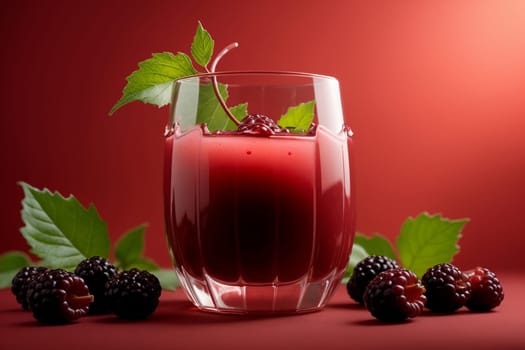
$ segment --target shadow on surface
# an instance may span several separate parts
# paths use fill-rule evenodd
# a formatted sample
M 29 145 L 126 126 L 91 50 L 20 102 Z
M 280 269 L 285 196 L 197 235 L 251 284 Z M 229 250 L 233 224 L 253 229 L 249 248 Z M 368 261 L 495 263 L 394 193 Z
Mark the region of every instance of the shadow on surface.
M 196 324 L 225 324 L 252 321 L 264 321 L 279 318 L 293 317 L 296 315 L 251 315 L 219 314 L 200 310 L 192 305 L 189 301 L 179 300 L 163 300 L 155 312 L 147 319 L 147 323 L 191 325 Z M 110 324 L 131 324 L 145 321 L 138 321 L 122 320 L 115 316 L 111 316 L 98 319 L 95 322 Z
M 350 321 L 347 323 L 352 325 L 369 326 L 401 326 L 409 324 L 412 322 L 412 319 L 408 319 L 404 321 L 400 322 L 385 322 L 378 320 L 374 318 L 371 318 L 367 319 L 363 319 Z
M 490 312 L 477 312 L 471 311 L 465 308 L 461 308 L 461 309 L 454 311 L 456 312 L 446 313 L 441 313 L 433 312 L 428 309 L 426 309 L 417 317 L 441 317 L 454 316 L 454 317 L 471 315 L 483 313 L 492 313 Z
M 335 303 L 327 304 L 326 307 L 327 308 L 341 309 L 356 310 L 366 310 L 366 308 L 364 306 L 354 302 L 352 302 L 348 301 L 350 302 L 339 303 Z

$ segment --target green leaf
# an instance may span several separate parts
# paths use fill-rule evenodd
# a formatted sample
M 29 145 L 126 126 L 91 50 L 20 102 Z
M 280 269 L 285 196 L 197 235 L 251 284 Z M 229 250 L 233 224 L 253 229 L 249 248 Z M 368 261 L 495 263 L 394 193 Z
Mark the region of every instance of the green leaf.
M 342 283 L 347 283 L 352 274 L 355 267 L 361 260 L 365 258 L 369 255 L 365 248 L 363 247 L 359 244 L 355 242 L 354 242 L 348 264 L 344 275 L 342 281 Z
M 402 226 L 400 234 L 397 239 L 397 246 L 401 262 L 404 267 L 412 271 L 421 278 L 425 271 L 429 268 L 439 263 L 447 263 L 452 261 L 453 257 L 459 250 L 458 241 L 461 236 L 461 231 L 464 226 L 469 220 L 465 219 L 451 220 L 442 217 L 438 214 L 432 216 L 426 213 L 423 213 L 415 218 L 408 218 Z
M 219 130 L 235 130 L 236 126 L 227 115 L 217 98 L 213 89 L 212 83 L 200 85 L 197 115 L 197 123 L 199 124 L 206 123 L 209 131 L 213 132 Z M 233 115 L 239 119 L 244 118 L 247 114 L 247 103 L 243 103 L 229 108 Z M 228 95 L 227 86 L 223 84 L 218 84 L 218 88 L 221 95 L 226 102 Z
M 169 52 L 154 53 L 152 58 L 143 61 L 138 64 L 139 68 L 126 78 L 127 84 L 124 89 L 122 97 L 112 108 L 109 113 L 111 115 L 122 106 L 133 101 L 141 101 L 145 103 L 153 104 L 159 107 L 169 104 L 172 96 L 172 83 L 176 79 L 196 74 L 197 72 L 193 66 L 190 57 L 185 54 L 180 52 L 175 55 Z
M 10 251 L 0 255 L 0 288 L 5 288 L 10 287 L 12 279 L 17 273 L 22 268 L 30 265 L 31 261 L 28 255 L 22 252 L 16 251 Z
M 235 116 L 238 121 L 242 121 L 247 115 L 248 113 L 248 104 L 246 103 L 241 103 L 241 104 L 231 107 L 229 107 L 229 111 Z M 237 128 L 231 120 L 232 119 L 228 119 L 229 122 L 227 126 L 228 130 L 234 130 Z
M 213 54 L 214 46 L 214 42 L 209 33 L 205 30 L 199 21 L 197 28 L 191 47 L 191 53 L 196 62 L 203 67 L 206 67 L 210 60 Z
M 142 257 L 144 248 L 144 233 L 147 225 L 141 225 L 137 227 L 132 229 L 124 234 L 117 242 L 115 248 L 115 256 L 118 261 L 120 266 L 124 269 L 128 269 L 128 266 L 134 261 L 138 260 Z
M 371 238 L 359 233 L 356 233 L 355 238 L 355 243 L 363 247 L 369 255 L 380 255 L 388 257 L 394 260 L 397 260 L 397 258 L 393 248 L 390 242 L 384 237 L 376 233 Z
M 180 286 L 180 283 L 174 270 L 172 269 L 156 269 L 158 270 L 149 271 L 153 274 L 158 278 L 162 288 L 166 290 L 174 290 Z
M 117 265 L 120 269 L 125 270 L 136 268 L 149 271 L 158 270 L 159 266 L 152 260 L 143 256 L 144 246 L 144 237 L 146 225 L 140 225 L 128 231 L 117 241 L 115 251 L 115 256 L 117 260 Z
M 286 113 L 279 118 L 278 125 L 283 128 L 288 128 L 292 132 L 297 133 L 301 133 L 307 131 L 310 127 L 314 117 L 314 110 L 315 102 L 313 99 L 312 101 L 301 103 L 296 106 L 289 107 Z
M 106 223 L 99 216 L 96 209 L 92 203 L 87 210 L 72 195 L 65 199 L 59 192 L 51 193 L 48 189 L 39 190 L 26 183 L 19 183 L 23 189 L 25 196 L 22 202 L 21 216 L 25 226 L 21 229 L 21 233 L 31 247 L 31 252 L 43 259 L 47 267 L 71 270 L 83 259 L 94 256 L 108 257 L 110 246 Z
M 119 265 L 120 268 L 124 270 L 128 270 L 134 268 L 136 268 L 142 270 L 146 270 L 150 272 L 154 271 L 159 269 L 159 267 L 153 260 L 143 257 L 139 257 L 131 261 L 128 261 L 126 266 Z

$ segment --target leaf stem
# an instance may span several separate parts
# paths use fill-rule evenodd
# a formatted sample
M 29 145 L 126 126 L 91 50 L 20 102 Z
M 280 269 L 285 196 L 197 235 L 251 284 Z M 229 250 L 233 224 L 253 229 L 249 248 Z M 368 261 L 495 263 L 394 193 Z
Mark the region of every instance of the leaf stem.
M 214 92 L 217 97 L 220 104 L 230 119 L 236 126 L 240 126 L 240 121 L 232 114 L 225 102 L 220 93 L 216 76 L 214 75 L 212 78 L 212 83 Z M 233 49 L 238 47 L 240 45 L 236 42 L 233 42 L 224 48 L 219 52 L 215 58 L 211 63 L 210 69 L 204 67 L 208 73 L 215 73 L 215 69 L 218 63 L 224 55 Z

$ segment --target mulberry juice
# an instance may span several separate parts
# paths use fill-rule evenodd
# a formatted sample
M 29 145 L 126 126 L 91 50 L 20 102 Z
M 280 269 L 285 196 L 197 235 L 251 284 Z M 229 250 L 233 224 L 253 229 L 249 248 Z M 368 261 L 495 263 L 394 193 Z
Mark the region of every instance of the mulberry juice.
M 320 125 L 314 135 L 298 135 L 290 134 L 261 137 L 232 133 L 215 134 L 206 132 L 200 125 L 183 132 L 175 130 L 166 136 L 164 193 L 167 237 L 177 273 L 190 299 L 203 309 L 232 313 L 297 312 L 314 310 L 323 306 L 336 288 L 346 268 L 353 241 L 354 229 L 353 199 L 350 188 L 349 148 L 352 140 L 343 132 L 336 134 Z

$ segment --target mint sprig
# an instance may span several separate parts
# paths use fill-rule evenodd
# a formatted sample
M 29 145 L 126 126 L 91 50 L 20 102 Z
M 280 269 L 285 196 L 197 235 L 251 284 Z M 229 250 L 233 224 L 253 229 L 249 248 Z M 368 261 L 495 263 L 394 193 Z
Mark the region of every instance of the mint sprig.
M 66 198 L 57 192 L 51 192 L 47 189 L 38 189 L 26 183 L 20 182 L 25 195 L 22 201 L 21 217 L 25 225 L 20 231 L 31 248 L 31 252 L 41 259 L 38 263 L 32 262 L 24 252 L 13 251 L 0 255 L 0 289 L 9 286 L 12 278 L 22 267 L 36 264 L 54 268 L 59 268 L 71 271 L 84 259 L 94 256 L 100 256 L 109 260 L 110 254 L 110 240 L 108 235 L 106 223 L 102 220 L 93 204 L 86 208 L 72 195 Z M 114 254 L 116 258 L 115 265 L 122 269 L 129 269 L 135 267 L 149 271 L 158 277 L 164 289 L 175 289 L 179 284 L 173 269 L 162 269 L 152 260 L 143 256 L 145 225 L 141 225 L 125 233 L 116 243 Z
M 461 231 L 469 219 L 452 219 L 444 218 L 439 214 L 431 215 L 427 213 L 421 213 L 416 218 L 408 217 L 401 227 L 400 233 L 397 237 L 395 247 L 383 236 L 376 234 L 370 237 L 357 232 L 346 275 L 349 276 L 365 251 L 367 255 L 384 255 L 399 261 L 402 266 L 412 271 L 420 278 L 428 268 L 440 263 L 450 263 L 459 251 L 458 242 L 461 236 Z
M 173 82 L 178 79 L 200 74 L 214 72 L 215 66 L 222 56 L 232 48 L 237 47 L 236 43 L 219 53 L 212 65 L 212 69 L 207 69 L 214 52 L 214 40 L 199 20 L 190 50 L 191 56 L 181 52 L 174 54 L 169 52 L 153 53 L 151 58 L 139 63 L 139 69 L 131 73 L 126 79 L 127 83 L 123 90 L 122 96 L 110 110 L 109 116 L 126 104 L 137 101 L 163 107 L 171 102 L 173 86 Z M 234 130 L 239 123 L 248 113 L 248 104 L 244 103 L 231 107 L 226 106 L 228 85 L 218 84 L 215 79 L 212 84 L 206 85 L 199 90 L 198 123 L 205 123 L 211 132 L 219 130 Z M 295 106 L 291 106 L 278 122 L 281 127 L 286 127 L 293 133 L 301 133 L 308 130 L 314 118 L 314 101 L 309 101 Z M 192 58 L 197 67 L 202 67 L 202 71 L 195 68 Z

